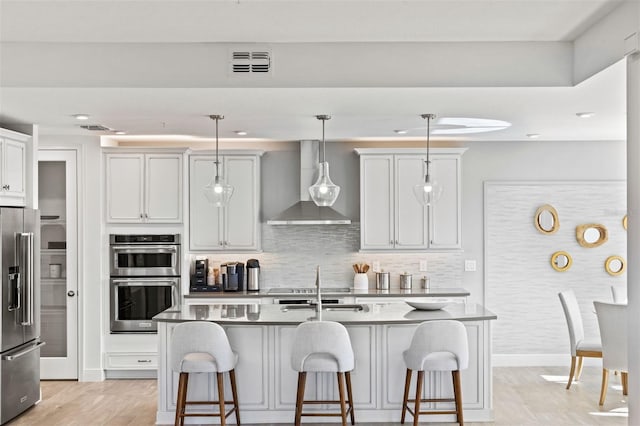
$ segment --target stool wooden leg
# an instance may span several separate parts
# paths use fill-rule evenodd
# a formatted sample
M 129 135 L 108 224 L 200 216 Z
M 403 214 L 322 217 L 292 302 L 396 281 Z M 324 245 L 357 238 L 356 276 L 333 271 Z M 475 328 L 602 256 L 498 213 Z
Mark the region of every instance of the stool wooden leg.
M 577 366 L 575 376 L 575 380 L 578 381 L 579 381 L 582 373 L 583 365 L 583 356 L 578 356 L 577 359 Z
M 627 396 L 628 394 L 628 373 L 626 372 L 621 372 L 621 382 L 623 390 L 623 395 Z
M 218 396 L 219 400 L 220 418 L 220 422 L 221 426 L 225 426 L 226 422 L 225 414 L 224 391 L 223 374 L 219 372 L 217 374 L 216 372 L 217 378 Z
M 355 419 L 353 403 L 353 398 L 350 372 L 346 372 L 345 374 L 346 378 L 347 392 L 348 400 L 350 411 L 350 416 L 351 424 L 355 426 Z
M 420 401 L 422 397 L 421 393 L 423 384 L 424 375 L 424 371 L 418 371 L 417 379 L 417 383 L 415 399 L 414 418 L 413 426 L 418 426 L 419 419 L 420 405 Z
M 571 362 L 570 373 L 566 389 L 569 389 L 572 383 L 576 366 L 576 357 L 574 356 L 572 356 Z
M 188 379 L 188 373 L 180 373 L 178 387 L 177 392 L 177 396 L 175 416 L 175 426 L 180 426 L 184 424 L 184 416 L 183 416 L 185 408 L 186 394 Z
M 342 422 L 342 426 L 346 426 L 346 411 L 345 394 L 344 373 L 338 371 L 337 375 L 338 387 L 340 402 L 341 418 Z
M 304 395 L 306 379 L 306 372 L 299 372 L 298 377 L 298 383 L 296 403 L 295 422 L 295 426 L 300 426 Z
M 460 377 L 460 372 L 461 371 L 457 370 L 452 372 L 453 383 L 454 391 L 454 396 L 456 407 L 457 420 L 460 426 L 464 426 L 463 414 L 462 395 Z
M 233 369 L 229 371 L 229 374 L 234 406 L 235 410 L 236 422 L 237 426 L 240 426 L 240 418 L 238 402 L 237 390 L 236 383 L 235 370 Z
M 412 370 L 408 369 L 406 371 L 406 375 L 404 393 L 402 411 L 401 420 L 401 424 L 404 424 L 405 420 L 406 413 L 408 401 L 410 386 L 411 378 L 412 374 Z
M 608 384 L 608 370 L 603 368 L 602 378 L 601 391 L 599 403 L 600 407 L 604 404 L 606 396 Z

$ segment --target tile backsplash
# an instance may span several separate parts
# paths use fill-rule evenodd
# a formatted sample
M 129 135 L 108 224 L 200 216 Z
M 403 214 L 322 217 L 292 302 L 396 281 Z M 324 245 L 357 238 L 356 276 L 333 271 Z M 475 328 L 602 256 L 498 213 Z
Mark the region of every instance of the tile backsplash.
M 462 287 L 463 252 L 428 253 L 359 253 L 360 233 L 359 223 L 348 225 L 286 225 L 282 226 L 262 225 L 262 253 L 232 254 L 191 255 L 191 261 L 205 257 L 209 258 L 209 264 L 218 267 L 222 262 L 235 261 L 246 263 L 247 259 L 254 258 L 260 261 L 260 288 L 285 287 L 312 287 L 315 282 L 315 267 L 320 264 L 323 287 L 352 287 L 354 272 L 352 265 L 356 263 L 368 263 L 371 267 L 368 273 L 369 287 L 375 287 L 375 274 L 372 269 L 372 262 L 377 261 L 383 270 L 391 273 L 391 287 L 399 287 L 399 274 L 406 272 L 414 274 L 414 287 L 420 284 L 419 278 L 423 275 L 430 276 L 432 287 Z M 419 264 L 420 260 L 427 260 L 428 272 L 419 272 Z

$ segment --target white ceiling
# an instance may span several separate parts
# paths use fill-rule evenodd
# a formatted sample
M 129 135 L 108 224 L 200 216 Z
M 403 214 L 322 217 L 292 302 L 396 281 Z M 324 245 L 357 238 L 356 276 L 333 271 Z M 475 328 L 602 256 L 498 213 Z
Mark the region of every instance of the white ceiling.
M 235 138 L 234 130 L 247 130 L 248 138 L 275 140 L 319 139 L 321 126 L 313 115 L 330 113 L 334 118 L 327 123 L 327 139 L 398 138 L 394 129 L 409 129 L 408 138 L 424 137 L 424 122 L 418 115 L 433 112 L 440 117 L 475 117 L 505 120 L 513 124 L 510 128 L 496 132 L 456 137 L 463 140 L 525 140 L 528 133 L 540 133 L 542 140 L 621 140 L 625 138 L 625 69 L 624 60 L 574 87 L 309 87 L 246 88 L 114 87 L 66 87 L 4 84 L 0 74 L 0 121 L 41 124 L 41 134 L 93 134 L 79 128 L 71 113 L 90 113 L 89 123 L 127 131 L 131 135 L 183 135 L 210 138 L 214 127 L 207 114 L 224 114 L 227 118 L 219 124 L 221 138 Z M 173 2 L 152 0 L 111 2 L 101 1 L 0 1 L 0 43 L 139 43 L 154 42 L 186 43 L 249 42 L 274 43 L 307 42 L 559 41 L 570 42 L 618 5 L 621 1 L 543 0 L 408 1 L 226 0 Z M 584 111 L 597 112 L 591 119 L 578 119 L 575 114 Z

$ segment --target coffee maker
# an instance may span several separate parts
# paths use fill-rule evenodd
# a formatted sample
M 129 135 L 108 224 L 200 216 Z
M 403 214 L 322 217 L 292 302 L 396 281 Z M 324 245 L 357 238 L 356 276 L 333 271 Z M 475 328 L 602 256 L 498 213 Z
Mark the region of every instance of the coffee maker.
M 228 263 L 221 265 L 222 279 L 223 291 L 243 291 L 244 287 L 244 264 L 239 262 L 228 262 Z
M 207 285 L 208 259 L 196 259 L 194 266 L 194 273 L 191 277 L 190 286 L 190 292 L 217 291 L 221 289 Z

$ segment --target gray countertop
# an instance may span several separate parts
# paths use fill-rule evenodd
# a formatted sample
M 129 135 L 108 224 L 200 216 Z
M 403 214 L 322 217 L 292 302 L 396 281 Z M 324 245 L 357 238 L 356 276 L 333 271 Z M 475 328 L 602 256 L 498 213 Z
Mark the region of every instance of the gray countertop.
M 332 292 L 332 288 L 322 288 L 322 295 L 326 296 L 361 297 L 461 297 L 470 296 L 469 291 L 463 288 L 436 288 L 426 290 L 419 288 L 408 290 L 397 288 L 392 288 L 388 290 L 381 290 L 371 289 L 357 290 L 351 289 L 350 292 Z M 282 294 L 270 293 L 268 288 L 259 291 L 223 292 L 208 292 L 192 293 L 184 295 L 185 298 L 248 298 L 263 297 L 286 298 L 303 298 L 314 297 L 314 293 L 308 294 L 292 294 L 294 293 Z
M 294 325 L 310 320 L 317 319 L 315 309 L 302 309 L 292 308 L 288 310 L 286 306 L 274 304 L 203 304 L 201 305 L 182 305 L 176 310 L 168 310 L 156 315 L 153 319 L 160 322 L 209 321 L 227 325 L 246 325 L 250 324 L 261 325 Z M 362 304 L 363 310 L 322 310 L 322 320 L 329 321 L 335 321 L 345 324 L 408 324 L 431 320 L 453 319 L 463 321 L 493 320 L 498 319 L 496 315 L 481 305 L 470 303 L 452 303 L 442 309 L 433 311 L 419 311 L 402 302 L 388 303 L 373 303 Z

